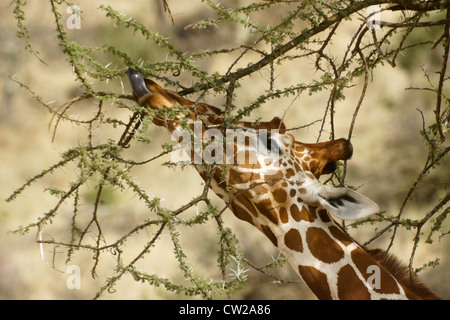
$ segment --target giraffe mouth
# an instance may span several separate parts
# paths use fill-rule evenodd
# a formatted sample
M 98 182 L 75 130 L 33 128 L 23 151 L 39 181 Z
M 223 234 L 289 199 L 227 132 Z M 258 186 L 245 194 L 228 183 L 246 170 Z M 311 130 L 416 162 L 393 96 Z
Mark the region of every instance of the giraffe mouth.
M 151 93 L 147 87 L 146 87 L 144 78 L 140 72 L 136 71 L 130 67 L 127 70 L 128 77 L 132 88 L 133 93 L 138 97 L 136 98 L 140 98 L 150 93 Z
M 334 172 L 337 168 L 337 161 L 333 161 L 325 165 L 322 171 L 322 174 L 329 174 Z
M 320 176 L 322 174 L 328 174 L 332 173 L 338 168 L 337 161 L 342 160 L 346 160 L 350 159 L 353 153 L 353 146 L 347 139 L 341 138 L 342 139 L 332 140 L 327 142 L 323 142 L 311 144 L 296 142 L 300 150 L 307 149 L 309 154 L 317 161 L 313 161 L 314 164 L 310 167 L 310 171 L 316 176 Z

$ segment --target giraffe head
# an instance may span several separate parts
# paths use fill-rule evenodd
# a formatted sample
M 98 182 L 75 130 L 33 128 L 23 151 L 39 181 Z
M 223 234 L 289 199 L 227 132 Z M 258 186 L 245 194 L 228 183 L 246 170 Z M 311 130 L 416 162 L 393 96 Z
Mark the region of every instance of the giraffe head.
M 215 141 L 217 146 L 224 151 L 217 157 L 218 149 L 214 148 L 215 159 L 223 160 L 220 166 L 215 166 L 211 188 L 223 199 L 232 206 L 233 211 L 238 217 L 255 225 L 262 225 L 260 217 L 276 224 L 283 219 L 283 208 L 288 208 L 292 202 L 302 203 L 311 206 L 322 206 L 338 218 L 347 219 L 359 219 L 375 213 L 380 209 L 373 201 L 352 190 L 325 185 L 318 180 L 321 175 L 333 172 L 337 168 L 336 161 L 347 160 L 352 156 L 353 150 L 351 143 L 345 139 L 341 139 L 312 144 L 301 143 L 295 140 L 294 136 L 286 132 L 285 126 L 281 119 L 275 118 L 269 122 L 261 122 L 256 126 L 246 122 L 234 123 L 241 129 L 233 131 L 234 136 L 226 134 L 226 138 L 217 145 L 217 138 L 211 139 L 211 130 L 216 134 L 224 133 L 220 109 L 206 104 L 193 102 L 180 96 L 176 93 L 162 88 L 153 81 L 143 78 L 141 74 L 129 68 L 128 73 L 133 92 L 139 104 L 161 111 L 180 106 L 189 106 L 193 110 L 189 114 L 169 118 L 164 112 L 154 117 L 155 124 L 167 127 L 172 134 L 177 129 L 182 118 L 190 120 L 191 130 L 195 127 L 194 121 L 198 120 L 202 124 L 201 137 L 208 142 Z M 195 166 L 205 180 L 209 169 L 199 165 Z M 224 152 L 231 149 L 232 153 Z
M 333 172 L 337 166 L 336 162 L 340 160 L 348 160 L 352 155 L 353 149 L 351 144 L 346 138 L 313 144 L 307 144 L 296 141 L 292 135 L 281 129 L 279 133 L 271 134 L 264 146 L 249 143 L 241 144 L 235 142 L 237 154 L 245 153 L 246 163 L 234 163 L 227 165 L 227 184 L 233 188 L 235 196 L 245 192 L 245 196 L 258 207 L 264 206 L 270 220 L 276 222 L 283 217 L 282 211 L 293 203 L 302 203 L 313 207 L 321 206 L 337 217 L 343 219 L 360 219 L 378 212 L 379 208 L 374 202 L 362 195 L 348 188 L 338 188 L 322 184 L 319 180 L 320 175 Z M 260 212 L 265 211 L 261 208 Z

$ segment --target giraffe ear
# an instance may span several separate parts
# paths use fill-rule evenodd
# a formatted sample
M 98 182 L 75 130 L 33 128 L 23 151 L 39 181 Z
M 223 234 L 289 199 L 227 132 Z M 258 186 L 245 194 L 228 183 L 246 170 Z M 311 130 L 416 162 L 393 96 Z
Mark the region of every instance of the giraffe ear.
M 324 207 L 332 214 L 338 218 L 348 220 L 364 218 L 379 212 L 379 206 L 374 202 L 368 198 L 348 188 L 336 188 L 327 186 L 323 186 L 323 188 L 319 193 L 319 203 Z

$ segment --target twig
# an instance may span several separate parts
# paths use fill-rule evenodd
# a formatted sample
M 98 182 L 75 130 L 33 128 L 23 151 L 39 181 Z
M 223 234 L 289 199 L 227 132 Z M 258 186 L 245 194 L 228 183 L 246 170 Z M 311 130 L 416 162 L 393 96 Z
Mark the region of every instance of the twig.
M 282 279 L 272 274 L 267 272 L 261 268 L 258 267 L 251 263 L 249 260 L 244 258 L 243 261 L 249 265 L 251 267 L 257 271 L 273 279 L 277 282 L 283 284 L 291 284 L 300 285 L 304 283 L 300 281 L 290 281 Z
M 154 237 L 147 243 L 142 251 L 125 267 L 118 271 L 118 273 L 110 279 L 109 280 L 96 294 L 93 299 L 93 300 L 97 300 L 106 290 L 110 290 L 116 283 L 127 271 L 127 269 L 131 268 L 138 261 L 154 246 L 154 244 L 159 237 L 166 226 L 168 222 L 164 222 L 156 233 Z
M 285 131 L 291 131 L 303 129 L 311 126 L 318 122 L 319 122 L 323 120 L 320 119 L 316 120 L 305 125 L 302 125 L 297 127 L 289 128 L 285 129 Z
M 379 22 L 381 27 L 397 28 L 401 28 L 405 27 L 409 28 L 424 27 L 429 27 L 433 26 L 446 25 L 450 24 L 450 18 L 445 18 L 447 19 L 436 20 L 438 21 L 417 22 L 404 22 L 394 23 L 385 21 L 381 21 Z
M 444 48 L 444 52 L 442 66 L 440 71 L 440 75 L 436 95 L 437 95 L 436 99 L 435 116 L 437 128 L 440 138 L 442 144 L 445 140 L 445 136 L 442 128 L 441 119 L 441 113 L 442 91 L 449 57 L 450 45 L 450 24 L 446 24 L 444 28 L 445 41 Z M 447 9 L 446 14 L 448 20 L 450 20 L 450 9 Z
M 358 113 L 365 97 L 366 91 L 368 86 L 369 76 L 369 68 L 365 57 L 360 47 L 360 43 L 363 36 L 369 30 L 366 26 L 361 32 L 356 42 L 354 51 L 358 53 L 363 64 L 364 68 L 364 80 L 363 87 L 361 92 L 360 97 L 352 117 L 352 120 L 350 125 L 347 139 L 350 141 L 352 137 L 354 127 Z M 347 161 L 344 161 L 342 176 L 340 186 L 344 185 L 347 169 Z
M 209 89 L 213 86 L 218 86 L 230 81 L 233 79 L 236 80 L 249 75 L 259 70 L 268 65 L 276 59 L 282 56 L 291 50 L 295 48 L 301 43 L 315 35 L 327 29 L 331 26 L 354 13 L 372 5 L 384 3 L 384 0 L 367 0 L 367 1 L 355 3 L 338 13 L 326 19 L 318 25 L 303 31 L 296 37 L 283 45 L 277 46 L 272 52 L 272 53 L 266 56 L 257 62 L 247 67 L 222 77 L 223 78 L 217 80 L 214 84 L 210 83 L 206 83 L 192 86 L 192 87 L 179 91 L 178 93 L 183 96 L 198 91 Z
M 174 25 L 174 19 L 171 11 L 169 6 L 167 2 L 167 0 L 162 0 L 164 5 L 164 10 L 169 14 L 172 24 L 173 27 Z

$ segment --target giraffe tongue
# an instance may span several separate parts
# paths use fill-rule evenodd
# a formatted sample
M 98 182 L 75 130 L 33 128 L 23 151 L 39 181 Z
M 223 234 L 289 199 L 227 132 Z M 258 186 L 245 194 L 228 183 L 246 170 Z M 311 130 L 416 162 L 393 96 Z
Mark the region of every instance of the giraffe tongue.
M 147 87 L 146 87 L 144 78 L 143 77 L 138 71 L 134 71 L 130 66 L 127 70 L 128 77 L 133 91 L 135 95 L 139 98 L 143 97 L 147 94 L 151 93 Z

